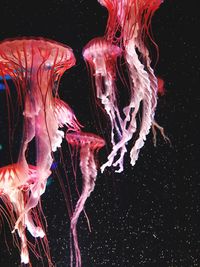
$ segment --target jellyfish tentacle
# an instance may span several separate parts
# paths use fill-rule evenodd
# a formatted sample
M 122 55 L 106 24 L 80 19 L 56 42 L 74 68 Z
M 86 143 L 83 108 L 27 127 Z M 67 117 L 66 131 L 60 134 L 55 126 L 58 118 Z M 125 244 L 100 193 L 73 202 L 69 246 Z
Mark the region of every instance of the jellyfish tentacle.
M 33 139 L 35 135 L 35 128 L 34 124 L 35 124 L 33 116 L 32 118 L 27 117 L 26 119 L 25 117 L 24 124 L 23 135 L 22 144 L 20 150 L 19 156 L 18 159 L 18 163 L 22 165 L 24 169 L 28 167 L 28 164 L 26 158 L 26 153 L 28 145 Z

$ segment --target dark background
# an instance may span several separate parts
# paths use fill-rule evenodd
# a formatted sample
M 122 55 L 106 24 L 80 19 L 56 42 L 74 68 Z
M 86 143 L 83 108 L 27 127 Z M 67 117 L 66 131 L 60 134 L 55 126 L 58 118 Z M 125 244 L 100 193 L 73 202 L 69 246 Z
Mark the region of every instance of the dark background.
M 126 157 L 125 171 L 121 174 L 116 174 L 111 170 L 105 171 L 104 175 L 99 174 L 95 189 L 86 205 L 86 210 L 92 226 L 92 233 L 88 232 L 85 216 L 81 216 L 78 223 L 79 241 L 84 267 L 114 266 L 123 267 L 151 266 L 160 267 L 187 267 L 200 266 L 200 233 L 199 228 L 200 198 L 199 137 L 200 139 L 199 122 L 200 117 L 199 108 L 200 104 L 199 89 L 199 53 L 197 41 L 199 33 L 199 17 L 197 5 L 197 1 L 190 1 L 166 0 L 155 14 L 152 22 L 154 38 L 160 49 L 159 61 L 154 72 L 165 80 L 166 94 L 159 99 L 156 115 L 156 119 L 164 128 L 171 141 L 171 146 L 158 136 L 157 148 L 153 147 L 152 134 L 149 134 L 135 167 L 131 167 Z M 86 67 L 81 54 L 83 46 L 94 37 L 104 35 L 107 13 L 95 0 L 62 0 L 36 1 L 11 1 L 1 0 L 0 27 L 0 40 L 11 37 L 34 36 L 40 36 L 56 40 L 72 47 L 77 59 L 77 65 L 63 75 L 59 91 L 61 98 L 68 102 L 87 131 L 101 134 L 98 129 L 97 117 L 92 108 L 92 90 Z M 50 184 L 42 198 L 42 203 L 48 223 L 48 237 L 54 263 L 58 267 L 68 267 L 70 262 L 69 253 L 69 220 L 63 196 L 56 176 L 52 175 Z M 12 244 L 12 237 L 5 225 L 1 231 L 0 252 L 0 266 L 20 266 L 20 260 L 18 251 Z M 0 119 L 0 138 L 1 148 L 0 152 L 1 166 L 9 164 L 7 115 L 5 113 L 5 91 L 1 90 L 0 95 L 1 114 Z M 13 149 L 13 154 L 17 153 L 20 140 L 16 138 L 16 145 Z M 32 259 L 33 266 L 42 266 L 42 263 Z M 100 112 L 100 118 L 106 126 L 106 117 Z M 73 188 L 73 175 L 69 172 L 69 181 Z M 105 158 L 106 150 L 100 154 L 100 161 Z M 5 238 L 10 249 L 6 247 Z

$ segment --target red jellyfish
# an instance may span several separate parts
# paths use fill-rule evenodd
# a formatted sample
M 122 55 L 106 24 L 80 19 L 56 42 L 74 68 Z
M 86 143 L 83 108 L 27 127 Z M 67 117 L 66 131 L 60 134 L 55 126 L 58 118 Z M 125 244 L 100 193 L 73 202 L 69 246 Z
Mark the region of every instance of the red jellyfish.
M 95 185 L 95 181 L 97 176 L 97 168 L 95 160 L 95 156 L 100 148 L 101 148 L 105 145 L 105 141 L 100 137 L 96 135 L 89 133 L 80 132 L 78 133 L 66 133 L 66 140 L 75 151 L 79 149 L 80 153 L 80 169 L 82 173 L 82 180 L 83 178 L 82 187 L 82 192 L 77 203 L 74 211 L 71 218 L 71 229 L 73 237 L 75 251 L 76 267 L 81 267 L 81 257 L 80 250 L 78 244 L 77 230 L 76 227 L 79 216 L 82 211 L 83 211 L 86 200 L 94 189 Z M 72 262 L 71 265 L 72 267 Z
M 61 76 L 66 70 L 75 64 L 75 59 L 72 50 L 67 46 L 53 41 L 40 38 L 24 38 L 20 39 L 6 40 L 0 43 L 0 76 L 2 76 L 9 96 L 9 86 L 6 81 L 5 75 L 9 75 L 12 79 L 15 85 L 17 91 L 19 103 L 23 110 L 24 122 L 24 126 L 22 143 L 17 164 L 5 167 L 1 171 L 1 190 L 7 188 L 3 192 L 8 197 L 3 200 L 8 201 L 13 205 L 13 209 L 17 216 L 14 229 L 17 230 L 22 242 L 21 261 L 26 264 L 29 260 L 28 255 L 28 249 L 24 250 L 24 241 L 25 237 L 21 233 L 21 225 L 26 226 L 30 233 L 35 237 L 40 236 L 44 236 L 44 232 L 35 226 L 32 217 L 32 209 L 36 207 L 41 196 L 45 190 L 47 179 L 51 173 L 50 168 L 53 161 L 52 154 L 61 144 L 64 133 L 58 128 L 66 124 L 77 131 L 80 127 L 74 115 L 68 106 L 58 99 L 58 87 Z M 29 144 L 35 137 L 36 151 L 36 164 L 34 172 L 34 177 L 30 177 L 30 170 L 26 153 Z M 26 196 L 23 200 L 24 190 Z M 26 230 L 23 230 L 24 235 Z
M 109 15 L 105 37 L 110 43 L 110 46 L 118 44 L 123 50 L 124 59 L 127 65 L 128 72 L 130 79 L 130 92 L 128 97 L 129 101 L 128 105 L 122 108 L 123 117 L 123 121 L 120 122 L 121 127 L 121 136 L 118 141 L 114 145 L 106 163 L 101 168 L 102 172 L 106 167 L 113 166 L 118 167 L 117 171 L 120 172 L 123 170 L 123 161 L 126 150 L 127 143 L 131 140 L 134 134 L 139 131 L 138 136 L 130 152 L 131 164 L 134 165 L 138 157 L 139 152 L 143 145 L 154 121 L 154 116 L 157 103 L 158 82 L 151 65 L 151 61 L 148 50 L 145 44 L 145 40 L 147 36 L 152 40 L 149 30 L 151 19 L 155 11 L 160 5 L 162 1 L 156 0 L 155 1 L 149 0 L 100 0 L 98 1 L 108 9 Z M 138 124 L 139 113 L 142 108 L 142 116 L 139 127 Z M 110 106 L 115 106 L 111 99 Z M 85 55 L 85 49 L 83 53 Z

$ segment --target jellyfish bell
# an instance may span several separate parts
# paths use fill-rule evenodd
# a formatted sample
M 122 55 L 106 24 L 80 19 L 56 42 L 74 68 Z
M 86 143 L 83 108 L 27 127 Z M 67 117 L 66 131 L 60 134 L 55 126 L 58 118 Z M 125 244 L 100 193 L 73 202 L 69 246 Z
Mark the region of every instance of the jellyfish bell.
M 121 55 L 122 51 L 118 46 L 112 44 L 102 37 L 98 37 L 100 38 L 96 38 L 92 39 L 84 48 L 83 51 L 83 56 L 86 61 L 94 68 L 94 75 L 99 75 L 97 74 L 104 76 L 108 73 L 113 73 L 113 65 L 115 65 L 117 58 Z
M 95 134 L 91 133 L 81 132 L 70 133 L 72 132 L 69 133 L 66 133 L 66 136 L 65 136 L 68 143 L 72 146 L 76 147 L 89 146 L 92 151 L 97 151 L 106 145 L 104 139 Z
M 34 98 L 31 100 L 35 102 L 39 101 L 40 96 L 38 94 L 38 90 L 45 99 L 46 105 L 51 96 L 52 86 L 54 85 L 54 81 L 61 77 L 64 72 L 75 64 L 75 59 L 71 48 L 67 46 L 48 39 L 40 38 L 25 38 L 13 39 L 8 39 L 0 42 L 0 73 L 4 75 L 7 74 L 13 79 L 16 85 L 16 89 L 18 90 L 18 96 L 20 100 L 27 95 L 30 90 Z M 43 104 L 39 102 L 34 104 L 36 105 Z M 29 113 L 26 109 L 24 113 Z
M 105 102 L 109 101 L 109 97 L 112 98 L 112 93 L 114 97 L 115 86 L 114 83 L 116 75 L 116 71 L 115 68 L 118 57 L 122 55 L 122 49 L 117 46 L 112 44 L 104 38 L 99 37 L 91 40 L 83 49 L 83 56 L 85 60 L 89 65 L 91 69 L 91 73 L 94 77 L 95 81 L 97 98 L 101 99 L 102 104 L 108 104 Z M 104 108 L 110 110 L 111 107 L 109 106 Z
M 82 132 L 75 133 L 66 133 L 66 139 L 69 145 L 74 149 L 78 149 L 80 152 L 80 168 L 82 175 L 82 191 L 80 195 L 77 203 L 71 218 L 71 229 L 73 237 L 75 253 L 76 267 L 81 267 L 81 257 L 80 250 L 78 244 L 78 239 L 76 225 L 77 227 L 77 222 L 81 212 L 83 211 L 86 200 L 94 189 L 97 175 L 97 166 L 95 161 L 95 157 L 98 151 L 105 145 L 105 141 L 100 137 L 94 134 Z M 72 267 L 72 263 L 71 266 Z

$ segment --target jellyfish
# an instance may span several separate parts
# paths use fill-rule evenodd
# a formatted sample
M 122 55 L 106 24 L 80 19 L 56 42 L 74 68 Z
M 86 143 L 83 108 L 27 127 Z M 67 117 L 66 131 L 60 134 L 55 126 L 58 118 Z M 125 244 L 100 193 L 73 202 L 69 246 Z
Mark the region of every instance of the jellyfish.
M 22 235 L 21 225 L 26 226 L 30 233 L 35 237 L 44 237 L 44 232 L 36 226 L 32 217 L 32 209 L 37 206 L 41 195 L 44 193 L 48 177 L 51 173 L 50 169 L 53 161 L 52 153 L 60 146 L 65 133 L 59 129 L 65 125 L 72 130 L 78 131 L 81 126 L 78 122 L 72 110 L 68 105 L 59 99 L 58 94 L 58 88 L 60 79 L 63 73 L 75 64 L 75 59 L 72 50 L 68 46 L 49 40 L 42 38 L 22 38 L 20 39 L 14 39 L 6 40 L 0 43 L 0 75 L 4 82 L 8 96 L 10 92 L 8 84 L 6 80 L 6 75 L 10 76 L 16 87 L 19 105 L 22 106 L 24 122 L 23 136 L 17 163 L 1 169 L 1 180 L 4 184 L 2 188 L 6 187 L 8 190 L 4 193 L 9 196 L 9 190 L 14 193 L 14 197 L 6 197 L 5 201 L 10 201 L 13 206 L 17 216 L 13 232 L 17 230 L 23 244 L 26 244 L 24 235 Z M 36 165 L 34 168 L 34 179 L 30 178 L 30 173 L 29 160 L 26 153 L 29 144 L 35 137 L 36 155 Z M 25 245 L 21 251 L 21 261 L 26 264 L 29 261 L 28 252 Z M 25 199 L 22 196 L 24 191 L 27 191 Z M 24 190 L 25 186 L 28 189 Z
M 70 106 L 62 100 L 59 98 L 54 98 L 55 106 L 55 116 L 59 126 L 61 128 L 65 126 L 67 127 L 67 131 L 79 132 L 83 126 L 77 119 L 74 112 Z
M 108 156 L 107 161 L 101 167 L 102 173 L 106 167 L 114 166 L 116 168 L 116 172 L 122 172 L 124 167 L 124 156 L 127 151 L 127 145 L 134 135 L 138 135 L 130 151 L 130 162 L 132 166 L 134 166 L 138 157 L 140 150 L 143 146 L 147 136 L 152 126 L 159 125 L 154 121 L 154 117 L 157 104 L 158 82 L 153 69 L 151 66 L 151 59 L 145 41 L 148 36 L 152 42 L 153 41 L 149 30 L 152 16 L 159 7 L 162 1 L 157 0 L 153 1 L 141 0 L 99 0 L 100 4 L 104 6 L 108 9 L 109 15 L 105 36 L 104 37 L 111 46 L 116 45 L 121 48 L 121 53 L 127 66 L 129 78 L 129 95 L 126 97 L 129 99 L 129 103 L 125 106 L 121 107 L 118 114 L 124 114 L 120 116 L 110 116 L 111 120 L 111 125 L 119 125 L 120 135 L 117 142 L 113 142 L 111 137 L 112 146 L 112 150 Z M 116 107 L 115 98 L 110 99 L 109 107 Z M 99 55 L 96 48 L 96 55 L 91 57 L 93 61 L 96 60 L 97 55 L 103 59 L 105 55 Z M 83 51 L 83 56 L 87 55 L 88 49 Z M 113 90 L 112 86 L 108 85 L 114 94 L 117 89 Z M 111 126 L 112 133 L 115 127 Z M 95 87 L 98 93 L 98 86 Z M 141 120 L 140 117 L 140 113 L 142 113 Z M 98 47 L 96 45 L 93 49 Z M 110 63 L 106 62 L 108 68 L 108 64 Z
M 14 164 L 8 165 L 0 168 L 0 199 L 5 203 L 5 208 L 1 207 L 0 208 L 1 213 L 4 214 L 12 230 L 16 221 L 20 216 L 24 212 L 26 204 L 29 198 L 29 192 L 34 185 L 37 181 L 37 176 L 36 167 L 31 165 L 28 166 L 28 175 L 25 183 L 20 179 L 23 174 L 23 169 L 21 165 L 16 163 Z M 52 266 L 50 254 L 47 239 L 43 237 L 45 237 L 45 230 L 41 220 L 42 212 L 38 209 L 33 209 L 31 213 L 30 212 L 26 213 L 20 221 L 18 225 L 17 230 L 19 236 L 21 240 L 21 263 L 28 264 L 29 262 L 29 252 L 28 243 L 26 235 L 26 227 L 30 234 L 34 237 L 40 238 L 48 260 L 49 266 Z M 35 249 L 32 250 L 37 254 Z M 37 223 L 37 226 L 34 224 Z M 44 241 L 41 240 L 44 239 Z
M 122 121 L 118 106 L 116 87 L 115 83 L 116 73 L 116 67 L 115 69 L 117 59 L 121 54 L 122 50 L 117 46 L 112 44 L 103 38 L 95 38 L 88 43 L 83 50 L 83 56 L 85 60 L 90 66 L 91 72 L 94 77 L 95 81 L 96 93 L 97 98 L 100 100 L 104 108 L 110 119 L 111 127 L 111 142 L 114 147 L 117 139 L 121 138 L 122 129 Z
M 97 166 L 95 161 L 95 157 L 98 151 L 105 145 L 105 141 L 100 137 L 94 134 L 82 132 L 74 133 L 66 133 L 66 139 L 69 145 L 75 150 L 80 150 L 80 168 L 82 175 L 82 191 L 77 203 L 74 211 L 71 218 L 71 229 L 73 237 L 75 253 L 76 267 L 81 267 L 81 257 L 80 250 L 78 244 L 77 230 L 76 227 L 79 216 L 82 211 L 83 211 L 86 200 L 94 189 L 97 175 Z

